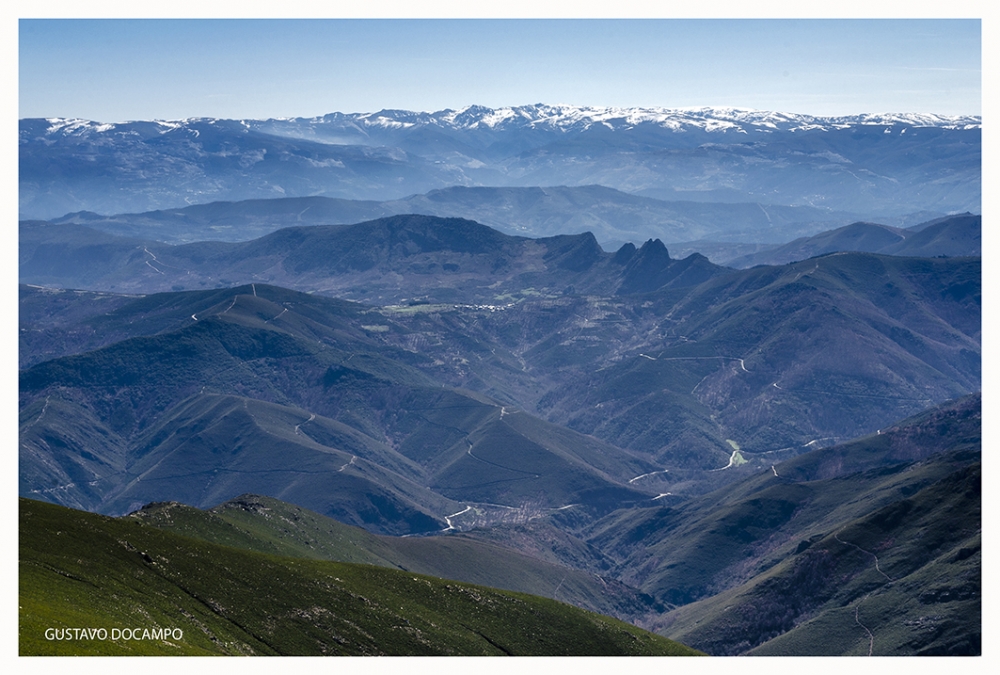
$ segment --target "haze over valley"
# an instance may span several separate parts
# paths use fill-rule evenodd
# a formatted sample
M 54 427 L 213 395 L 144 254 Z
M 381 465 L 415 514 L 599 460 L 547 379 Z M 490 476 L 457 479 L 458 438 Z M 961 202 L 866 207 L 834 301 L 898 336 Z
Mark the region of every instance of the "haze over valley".
M 981 117 L 876 113 L 830 117 L 730 108 L 618 108 L 540 104 L 251 120 L 201 118 L 113 123 L 63 118 L 19 120 L 19 484 L 21 520 L 21 653 L 80 653 L 81 646 L 37 637 L 70 602 L 91 622 L 133 621 L 143 613 L 184 625 L 186 642 L 109 645 L 113 653 L 442 654 L 980 655 L 982 302 Z

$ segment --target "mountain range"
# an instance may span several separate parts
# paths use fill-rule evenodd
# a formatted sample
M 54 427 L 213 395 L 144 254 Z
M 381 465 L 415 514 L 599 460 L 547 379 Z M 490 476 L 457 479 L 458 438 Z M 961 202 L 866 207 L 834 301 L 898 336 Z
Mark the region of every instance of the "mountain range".
M 981 210 L 981 118 L 902 114 L 829 118 L 736 109 L 608 109 L 539 105 L 499 109 L 477 106 L 434 113 L 395 111 L 361 114 L 332 113 L 321 117 L 261 120 L 201 119 L 108 123 L 71 119 L 24 119 L 19 122 L 20 218 L 48 219 L 79 211 L 118 213 L 177 208 L 210 201 L 319 196 L 357 200 L 393 200 L 453 186 L 531 187 L 601 185 L 633 194 L 672 201 L 743 202 L 849 211 L 869 220 L 923 210 L 944 213 Z
M 263 259 L 300 284 L 349 284 L 375 307 L 263 284 L 128 297 L 22 286 L 22 490 L 74 506 L 120 514 L 150 501 L 177 499 L 203 508 L 223 501 L 242 480 L 263 481 L 240 489 L 281 497 L 298 491 L 302 506 L 392 534 L 446 528 L 443 517 L 475 501 L 494 520 L 504 508 L 552 509 L 578 503 L 595 513 L 665 493 L 696 494 L 809 449 L 872 432 L 904 416 L 980 388 L 980 262 L 978 258 L 917 258 L 841 252 L 782 266 L 727 271 L 696 255 L 676 262 L 658 240 L 607 254 L 587 235 L 534 240 L 510 237 L 468 221 L 409 215 L 342 227 L 289 228 L 248 243 L 192 245 L 153 249 L 133 243 L 102 248 L 77 226 L 22 223 L 22 275 L 35 273 L 37 260 L 64 274 L 75 270 L 135 279 L 135 291 L 148 279 L 197 278 L 192 262 L 221 275 L 228 269 L 266 270 Z M 275 472 L 267 457 L 276 443 L 310 471 Z M 344 487 L 333 501 L 322 487 L 332 474 Z
M 661 240 L 649 240 L 639 249 L 629 243 L 614 254 L 606 253 L 590 233 L 533 239 L 506 235 L 472 221 L 408 215 L 343 226 L 310 226 L 285 228 L 248 242 L 201 242 L 177 246 L 110 235 L 77 225 L 24 221 L 20 224 L 20 274 L 23 282 L 124 292 L 144 292 L 262 282 L 379 304 L 424 300 L 437 302 L 494 303 L 498 298 L 530 288 L 542 293 L 624 293 L 670 286 L 696 284 L 724 270 L 697 253 L 681 261 L 671 259 Z
M 728 265 L 735 267 L 749 267 L 762 264 L 776 265 L 840 251 L 861 251 L 911 257 L 968 256 L 981 256 L 981 245 L 982 218 L 969 213 L 940 218 L 903 229 L 880 224 L 859 222 L 809 237 L 802 238 L 772 249 L 739 257 L 728 261 Z
M 263 287 L 194 294 L 183 301 L 186 326 L 177 331 L 130 337 L 102 348 L 41 363 L 22 371 L 22 491 L 82 508 L 119 513 L 171 497 L 204 507 L 220 502 L 235 485 L 280 497 L 293 492 L 301 505 L 380 531 L 402 533 L 446 528 L 445 515 L 463 510 L 457 500 L 482 501 L 487 512 L 522 508 L 547 510 L 578 501 L 598 510 L 648 496 L 624 484 L 628 478 L 653 469 L 648 460 L 616 452 L 600 442 L 513 411 L 472 392 L 443 387 L 411 365 L 422 358 L 373 338 L 364 307 Z M 155 297 L 121 308 L 117 321 L 131 321 L 171 298 Z M 280 468 L 272 460 L 278 447 L 283 458 Z
M 512 108 L 326 115 L 314 118 L 105 123 L 63 119 L 21 120 L 19 256 L 19 638 L 21 654 L 446 654 L 977 655 L 982 653 L 981 535 L 982 317 L 981 119 L 901 114 L 824 118 L 733 109 L 613 109 L 539 105 Z M 52 640 L 45 629 L 137 625 L 178 629 L 150 640 Z
M 509 593 L 524 590 L 613 613 L 713 654 L 963 655 L 981 653 L 981 549 L 980 400 L 977 395 L 949 403 L 862 439 L 779 463 L 694 501 L 620 510 L 588 523 L 566 521 L 561 513 L 485 529 L 420 538 L 377 537 L 273 498 L 245 494 L 204 512 L 175 502 L 150 504 L 124 518 L 111 519 L 28 500 L 21 500 L 21 653 L 516 653 L 557 654 L 693 653 L 674 643 L 658 642 L 631 628 L 603 629 L 604 639 L 593 635 L 593 619 L 547 600 Z M 184 642 L 47 643 L 38 637 L 54 616 L 73 614 L 89 625 L 134 624 L 137 608 L 150 620 L 182 630 Z M 532 628 L 523 604 L 560 634 L 559 645 L 549 644 L 545 627 Z M 391 636 L 402 626 L 419 626 L 417 644 Z M 499 591 L 419 576 L 426 574 L 510 589 Z M 364 598 L 365 613 L 355 615 L 351 599 Z M 543 545 L 551 562 L 529 551 Z M 520 639 L 507 632 L 516 624 Z
M 736 245 L 743 242 L 781 244 L 791 239 L 861 220 L 861 215 L 812 207 L 746 203 L 712 203 L 664 200 L 637 196 L 598 185 L 573 187 L 451 187 L 389 201 L 351 200 L 320 197 L 281 198 L 209 203 L 135 214 L 102 215 L 81 211 L 50 220 L 54 223 L 74 223 L 113 234 L 177 244 L 206 240 L 243 241 L 260 237 L 286 226 L 349 224 L 395 215 L 418 214 L 469 219 L 511 235 L 538 238 L 590 231 L 606 249 L 631 242 L 637 245 L 650 238 L 671 242 L 703 241 L 714 237 Z M 912 225 L 914 219 L 928 220 L 937 214 L 920 213 L 890 220 L 891 225 Z
M 250 653 L 379 653 L 401 643 L 357 620 L 369 642 L 332 627 L 336 650 L 315 607 L 337 608 L 346 600 L 315 585 L 334 575 L 345 595 L 382 607 L 407 597 L 388 625 L 424 624 L 428 612 L 442 612 L 443 595 L 416 599 L 411 580 L 425 574 L 553 598 L 624 619 L 711 654 L 981 654 L 980 398 L 960 398 L 846 444 L 796 443 L 779 453 L 766 438 L 760 450 L 738 432 L 745 418 L 702 437 L 725 411 L 716 400 L 683 399 L 686 383 L 699 390 L 697 369 L 735 383 L 767 362 L 652 353 L 619 360 L 606 384 L 591 387 L 593 342 L 552 340 L 541 330 L 553 325 L 582 336 L 572 317 L 587 304 L 517 303 L 518 319 L 485 308 L 466 312 L 423 304 L 384 310 L 263 285 L 135 297 L 22 286 L 22 317 L 23 353 L 36 363 L 21 373 L 21 495 L 108 513 L 136 512 L 119 523 L 23 503 L 22 514 L 37 514 L 21 528 L 22 653 L 52 653 L 52 644 L 30 637 L 76 606 L 90 626 L 128 623 L 132 605 L 184 627 L 184 649 Z M 915 259 L 844 253 L 786 266 L 788 280 L 830 260 L 827 279 L 848 284 L 847 272 L 893 261 L 889 279 L 906 280 L 911 303 L 922 266 L 929 280 L 964 259 Z M 587 436 L 542 418 L 554 396 L 540 389 L 548 383 L 550 393 L 585 392 L 610 411 L 615 428 Z M 807 406 L 762 422 L 761 431 L 781 430 L 778 420 L 823 424 L 833 418 L 828 383 L 811 394 L 805 386 L 783 402 Z M 525 625 L 523 618 L 498 616 L 484 641 L 504 653 L 557 653 L 512 642 L 502 626 Z M 406 578 L 345 568 L 307 567 L 291 558 L 371 564 L 405 570 Z M 862 394 L 856 413 L 921 408 L 925 403 Z M 624 653 L 575 635 L 569 627 L 559 630 L 570 653 Z M 492 653 L 429 638 L 402 653 Z M 177 648 L 153 643 L 98 647 L 98 653 L 174 653 Z M 801 356 L 800 373 L 827 378 L 815 354 L 779 349 L 773 353 Z M 954 321 L 967 312 L 955 296 L 935 310 Z M 131 581 L 160 589 L 156 604 L 138 597 Z M 275 622 L 259 624 L 241 603 L 249 598 Z M 855 342 L 856 367 L 880 354 L 860 350 L 874 333 Z M 733 273 L 747 289 L 765 268 Z M 514 399 L 505 401 L 456 386 L 465 382 Z M 766 405 L 739 403 L 734 411 L 766 413 Z M 561 410 L 587 410 L 589 402 L 579 396 Z M 635 296 L 635 317 L 656 293 Z M 384 534 L 378 537 L 327 519 L 331 517 Z M 451 593 L 463 593 L 454 582 L 427 580 Z M 650 423 L 676 425 L 643 435 Z M 656 384 L 674 386 L 674 395 L 657 393 Z M 449 622 L 437 613 L 429 621 L 439 628 Z M 511 349 L 528 337 L 537 347 Z M 187 593 L 207 601 L 190 607 Z M 154 526 L 182 539 L 153 534 Z

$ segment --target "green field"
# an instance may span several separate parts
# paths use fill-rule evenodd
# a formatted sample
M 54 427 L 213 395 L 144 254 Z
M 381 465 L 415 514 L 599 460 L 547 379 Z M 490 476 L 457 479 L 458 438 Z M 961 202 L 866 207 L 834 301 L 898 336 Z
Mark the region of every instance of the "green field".
M 276 556 L 219 545 L 156 529 L 133 518 L 115 519 L 24 499 L 20 500 L 19 647 L 20 655 L 232 654 L 321 655 L 690 655 L 696 651 L 622 622 L 547 599 L 373 566 Z M 169 629 L 169 639 L 113 639 L 116 630 L 133 629 Z M 46 635 L 64 637 L 67 629 L 106 629 L 108 639 L 86 638 L 72 632 L 73 639 L 47 639 Z

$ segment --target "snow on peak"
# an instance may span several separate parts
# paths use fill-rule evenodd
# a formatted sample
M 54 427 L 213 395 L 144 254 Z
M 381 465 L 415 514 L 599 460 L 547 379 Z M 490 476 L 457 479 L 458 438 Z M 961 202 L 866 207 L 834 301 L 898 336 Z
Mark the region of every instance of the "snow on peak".
M 46 129 L 46 133 L 52 134 L 57 132 L 68 133 L 77 133 L 97 126 L 97 124 L 80 118 L 49 118 L 45 120 L 51 125 Z
M 827 117 L 732 107 L 689 107 L 685 108 L 585 106 L 562 104 L 537 104 L 492 108 L 473 104 L 457 110 L 447 109 L 434 112 L 419 112 L 389 109 L 368 113 L 335 113 L 313 118 L 283 118 L 267 120 L 220 120 L 209 118 L 194 118 L 171 121 L 128 122 L 117 124 L 100 123 L 77 118 L 48 118 L 46 133 L 80 136 L 108 133 L 135 134 L 133 130 L 142 127 L 146 133 L 162 133 L 207 124 L 234 124 L 247 131 L 259 129 L 274 133 L 280 128 L 331 126 L 345 128 L 396 131 L 418 127 L 435 126 L 453 129 L 496 132 L 521 128 L 530 128 L 560 132 L 579 132 L 598 125 L 614 131 L 645 125 L 656 126 L 676 132 L 699 131 L 709 133 L 737 134 L 846 129 L 856 126 L 913 127 L 935 127 L 953 129 L 981 129 L 981 116 L 950 116 L 926 113 L 867 113 L 847 116 Z
M 733 107 L 691 107 L 687 108 L 635 107 L 629 108 L 592 106 L 533 104 L 498 108 L 472 105 L 460 109 L 418 113 L 398 110 L 385 110 L 375 113 L 343 115 L 366 126 L 398 129 L 424 125 L 432 125 L 461 129 L 485 129 L 494 130 L 522 126 L 567 131 L 585 129 L 598 124 L 614 130 L 633 127 L 642 124 L 651 124 L 678 131 L 700 129 L 707 132 L 729 132 L 746 133 L 751 130 L 770 131 L 782 130 L 795 131 L 844 128 L 856 125 L 895 124 L 957 128 L 973 128 L 981 125 L 981 118 L 912 113 L 883 113 L 833 117 L 825 117 Z

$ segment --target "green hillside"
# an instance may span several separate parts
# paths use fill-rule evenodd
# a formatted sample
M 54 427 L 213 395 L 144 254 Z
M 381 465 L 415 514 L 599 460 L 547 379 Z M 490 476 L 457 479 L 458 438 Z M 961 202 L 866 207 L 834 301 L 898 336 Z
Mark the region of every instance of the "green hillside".
M 24 499 L 20 500 L 19 647 L 20 655 L 93 654 L 464 655 L 693 655 L 696 651 L 610 618 L 597 615 L 550 600 L 372 566 L 281 557 L 221 546 L 149 527 L 134 519 L 114 519 Z M 108 639 L 45 639 L 48 628 L 105 628 Z M 170 629 L 169 639 L 113 639 L 115 629 Z
M 624 618 L 642 617 L 663 609 L 650 596 L 642 594 L 618 581 L 518 553 L 503 545 L 478 541 L 463 534 L 452 533 L 440 536 L 394 537 L 375 535 L 294 505 L 260 495 L 244 495 L 204 511 L 175 502 L 150 504 L 128 516 L 151 526 L 227 546 L 285 556 L 369 564 L 548 597 L 604 614 Z

